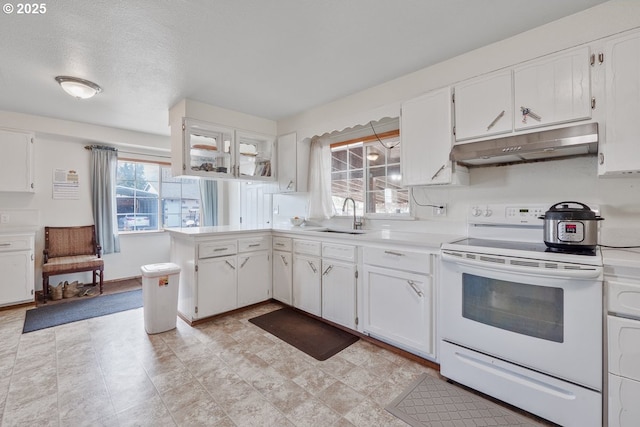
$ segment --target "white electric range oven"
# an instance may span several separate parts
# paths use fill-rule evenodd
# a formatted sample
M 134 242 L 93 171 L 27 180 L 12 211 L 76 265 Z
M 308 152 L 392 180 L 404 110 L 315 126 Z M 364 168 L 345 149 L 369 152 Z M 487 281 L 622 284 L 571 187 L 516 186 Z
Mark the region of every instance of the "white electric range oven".
M 560 252 L 548 249 L 543 241 L 543 220 L 539 219 L 550 205 L 492 205 L 472 208 L 469 217 L 469 238 L 441 246 L 442 269 L 440 291 L 440 363 L 443 376 L 564 426 L 602 426 L 603 269 L 600 251 L 574 253 Z

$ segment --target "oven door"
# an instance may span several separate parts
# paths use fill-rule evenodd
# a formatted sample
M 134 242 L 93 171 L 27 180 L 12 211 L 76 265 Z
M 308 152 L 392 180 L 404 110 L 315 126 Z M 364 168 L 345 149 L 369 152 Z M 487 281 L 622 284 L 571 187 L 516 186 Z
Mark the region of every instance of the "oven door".
M 467 261 L 464 257 L 453 257 L 443 253 L 443 265 L 440 290 L 441 338 L 446 341 L 600 391 L 602 387 L 602 267 L 592 267 L 590 272 L 578 271 L 574 274 L 570 271 L 555 272 L 529 267 L 505 266 L 492 262 Z

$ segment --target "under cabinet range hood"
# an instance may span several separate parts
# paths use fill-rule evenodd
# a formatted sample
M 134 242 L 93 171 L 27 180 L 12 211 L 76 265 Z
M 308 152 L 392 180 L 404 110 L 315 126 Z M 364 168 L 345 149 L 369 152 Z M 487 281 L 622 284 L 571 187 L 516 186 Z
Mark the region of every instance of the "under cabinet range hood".
M 575 126 L 481 141 L 454 145 L 450 155 L 451 160 L 467 166 L 482 166 L 498 164 L 516 163 L 592 154 L 596 155 L 598 151 L 598 123 L 590 123 Z

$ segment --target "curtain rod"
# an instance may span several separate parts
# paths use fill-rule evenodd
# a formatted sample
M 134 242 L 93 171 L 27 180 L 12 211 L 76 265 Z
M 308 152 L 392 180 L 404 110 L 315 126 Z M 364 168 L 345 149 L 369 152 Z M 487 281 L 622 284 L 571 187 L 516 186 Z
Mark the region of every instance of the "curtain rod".
M 132 152 L 119 150 L 113 147 L 108 146 L 96 145 L 88 145 L 84 147 L 84 148 L 88 150 L 91 150 L 95 148 L 98 149 L 103 149 L 107 150 L 116 151 L 119 153 L 136 155 L 140 155 L 152 157 L 156 157 L 165 159 L 170 158 L 170 155 L 165 155 L 149 154 L 138 152 Z

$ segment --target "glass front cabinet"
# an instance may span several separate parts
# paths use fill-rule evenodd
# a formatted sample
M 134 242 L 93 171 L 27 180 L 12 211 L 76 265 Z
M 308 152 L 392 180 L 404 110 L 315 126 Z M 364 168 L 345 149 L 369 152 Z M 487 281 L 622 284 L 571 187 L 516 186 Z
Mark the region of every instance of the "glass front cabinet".
M 182 159 L 176 159 L 174 153 L 174 175 L 192 175 L 217 179 L 273 180 L 275 173 L 275 165 L 271 164 L 275 161 L 275 137 L 244 131 L 192 119 L 184 118 L 182 129 Z

